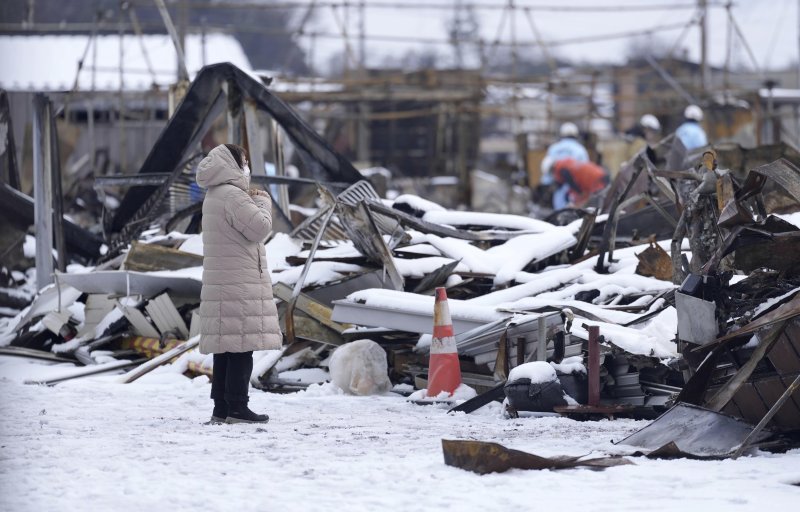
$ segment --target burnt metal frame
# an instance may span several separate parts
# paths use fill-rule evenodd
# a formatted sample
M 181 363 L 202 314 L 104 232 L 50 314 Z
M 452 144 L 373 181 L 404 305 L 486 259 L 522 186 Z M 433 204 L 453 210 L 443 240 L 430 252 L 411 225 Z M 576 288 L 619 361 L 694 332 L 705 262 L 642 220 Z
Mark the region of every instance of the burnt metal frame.
M 162 173 L 167 169 L 173 180 L 182 170 L 180 164 L 185 154 L 197 144 L 226 105 L 224 88 L 228 89 L 230 95 L 241 95 L 252 100 L 257 108 L 268 112 L 281 127 L 293 143 L 305 166 L 315 178 L 354 183 L 362 177 L 351 163 L 338 153 L 303 120 L 299 115 L 280 99 L 269 91 L 267 87 L 230 63 L 222 63 L 204 67 L 197 75 L 177 109 L 151 150 L 138 174 Z M 112 232 L 118 233 L 116 247 L 129 240 L 143 220 L 151 212 L 150 198 L 155 194 L 161 194 L 168 181 L 159 187 L 149 186 L 135 186 L 129 189 L 122 201 L 110 226 Z

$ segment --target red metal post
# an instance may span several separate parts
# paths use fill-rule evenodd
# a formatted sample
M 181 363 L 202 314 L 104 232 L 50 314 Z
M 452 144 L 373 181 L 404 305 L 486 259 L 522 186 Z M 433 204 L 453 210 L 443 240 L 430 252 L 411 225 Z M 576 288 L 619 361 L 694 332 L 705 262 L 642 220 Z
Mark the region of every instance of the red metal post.
M 588 326 L 589 337 L 588 342 L 588 406 L 599 406 L 600 382 L 600 367 L 599 333 L 599 326 Z

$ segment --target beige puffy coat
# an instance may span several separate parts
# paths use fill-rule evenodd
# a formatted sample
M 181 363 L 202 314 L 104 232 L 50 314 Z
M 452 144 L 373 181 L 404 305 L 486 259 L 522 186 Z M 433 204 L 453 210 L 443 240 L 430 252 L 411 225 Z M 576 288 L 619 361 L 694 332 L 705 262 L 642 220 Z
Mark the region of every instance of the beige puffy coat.
M 213 149 L 200 163 L 196 178 L 198 185 L 208 189 L 202 207 L 202 237 L 204 249 L 203 272 L 200 312 L 200 352 L 205 353 L 242 352 L 280 348 L 282 341 L 277 310 L 273 298 L 271 281 L 267 268 L 264 242 L 272 228 L 271 203 L 270 197 L 258 196 L 252 197 L 248 194 L 249 180 L 238 166 L 227 148 L 221 145 Z

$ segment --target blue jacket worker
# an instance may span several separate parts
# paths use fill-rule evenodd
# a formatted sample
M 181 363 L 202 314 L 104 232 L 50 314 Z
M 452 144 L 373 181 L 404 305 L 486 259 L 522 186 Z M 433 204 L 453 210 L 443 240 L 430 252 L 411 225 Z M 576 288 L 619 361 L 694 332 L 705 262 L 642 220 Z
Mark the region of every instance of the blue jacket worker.
M 684 122 L 680 125 L 676 131 L 676 135 L 681 141 L 687 150 L 691 150 L 707 146 L 708 142 L 706 134 L 704 130 L 700 124 L 703 119 L 703 112 L 701 108 L 696 105 L 688 105 L 684 112 Z

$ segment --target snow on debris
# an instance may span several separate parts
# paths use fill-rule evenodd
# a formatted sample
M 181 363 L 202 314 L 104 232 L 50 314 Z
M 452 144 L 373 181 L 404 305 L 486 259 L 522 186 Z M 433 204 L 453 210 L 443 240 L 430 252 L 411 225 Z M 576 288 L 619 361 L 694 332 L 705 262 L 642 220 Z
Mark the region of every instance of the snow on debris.
M 485 251 L 475 246 L 464 240 L 453 238 L 443 238 L 436 235 L 427 235 L 426 240 L 444 255 L 453 259 L 459 259 L 470 268 L 472 272 L 489 274 L 493 274 L 496 268 L 496 263 L 485 257 Z
M 442 257 L 434 256 L 422 258 L 412 259 L 394 258 L 394 262 L 399 272 L 403 277 L 420 278 L 424 277 L 429 274 L 434 272 L 445 265 L 451 264 L 454 260 Z M 455 272 L 468 272 L 471 268 L 460 262 L 455 268 Z
M 110 326 L 115 322 L 123 318 L 123 314 L 121 310 L 115 307 L 105 315 L 95 328 L 93 333 L 89 333 L 84 337 L 76 337 L 69 341 L 55 345 L 51 348 L 54 353 L 67 353 L 72 351 L 79 347 L 84 343 L 101 337 Z
M 196 267 L 189 267 L 181 269 L 168 271 L 164 270 L 149 272 L 146 273 L 151 276 L 158 276 L 176 278 L 182 278 L 191 279 L 202 282 L 203 266 L 198 266 Z
M 578 242 L 571 233 L 563 229 L 553 229 L 544 234 L 534 234 L 522 235 L 515 237 L 501 245 L 493 247 L 485 251 L 487 257 L 491 258 L 495 263 L 497 268 L 494 280 L 495 286 L 503 285 L 513 280 L 515 275 L 530 263 L 537 262 L 572 247 Z
M 393 206 L 408 205 L 413 210 L 421 212 L 443 212 L 447 209 L 432 201 L 428 200 L 412 194 L 403 194 L 396 197 L 393 202 Z
M 314 255 L 314 259 L 348 258 L 361 257 L 363 256 L 355 247 L 351 241 L 343 241 L 331 247 L 325 248 L 319 247 Z M 298 257 L 307 259 L 310 254 L 310 250 L 303 250 L 297 254 Z
M 583 362 L 583 356 L 573 356 L 564 359 L 559 363 L 551 362 L 549 363 L 559 374 L 566 375 L 577 373 L 587 374 L 587 370 Z
M 399 291 L 380 289 L 369 289 L 352 293 L 345 299 L 349 302 L 365 304 L 374 308 L 428 315 L 433 311 L 435 301 L 434 297 Z M 467 301 L 452 299 L 448 299 L 448 304 L 451 317 L 460 319 L 480 321 L 488 323 L 509 316 L 495 310 L 493 307 L 471 304 Z
M 437 256 L 441 256 L 441 252 L 431 245 L 426 243 L 419 244 L 411 245 L 404 247 L 395 248 L 395 252 L 405 254 L 418 255 Z
M 500 245 L 484 250 L 477 247 L 464 240 L 452 238 L 444 238 L 434 235 L 427 235 L 426 240 L 443 254 L 454 259 L 460 259 L 474 272 L 495 275 L 494 284 L 498 286 L 512 281 L 517 274 L 530 263 L 540 261 L 560 252 L 574 245 L 577 241 L 570 231 L 563 228 L 552 227 L 547 233 L 535 234 L 523 234 L 513 238 Z
M 314 261 L 311 264 L 303 286 L 321 285 L 343 279 L 350 273 L 359 273 L 368 270 L 362 266 L 346 263 L 322 261 Z M 291 286 L 296 284 L 302 274 L 304 266 L 290 267 L 289 269 L 271 274 L 272 284 L 281 283 Z
M 278 373 L 278 378 L 283 381 L 294 382 L 300 384 L 317 384 L 326 382 L 330 380 L 330 374 L 325 370 L 321 368 L 300 368 L 302 369 L 290 370 Z
M 282 233 L 276 233 L 272 239 L 267 243 L 265 247 L 267 258 L 267 264 L 271 274 L 278 270 L 284 270 L 292 267 L 286 262 L 286 258 L 290 256 L 295 256 L 300 253 L 302 246 L 300 242 L 291 238 L 288 234 Z
M 782 302 L 800 292 L 800 288 L 796 288 L 780 296 L 769 299 L 764 302 L 757 307 L 753 312 L 753 316 L 754 318 L 760 315 L 771 308 L 775 305 Z
M 147 234 L 142 236 L 141 243 L 152 244 L 167 242 L 170 243 L 182 240 L 183 242 L 192 238 L 198 237 L 202 239 L 202 235 L 197 235 L 185 234 L 177 231 L 173 231 L 166 234 L 157 234 L 157 232 L 144 232 Z
M 407 400 L 414 402 L 428 402 L 447 401 L 448 403 L 460 403 L 475 397 L 477 393 L 475 389 L 467 385 L 462 383 L 452 394 L 444 390 L 434 397 L 427 397 L 427 389 L 420 389 L 408 396 Z
M 518 272 L 515 277 L 516 280 L 524 283 L 470 299 L 470 303 L 493 305 L 515 302 L 527 297 L 531 297 L 560 287 L 579 278 L 584 274 L 584 270 L 567 267 L 556 271 L 534 274 Z M 522 282 L 524 278 L 528 282 Z
M 509 371 L 508 378 L 508 382 L 512 382 L 521 379 L 529 379 L 531 383 L 543 383 L 557 381 L 556 369 L 550 363 L 543 361 L 535 361 L 516 366 Z
M 795 213 L 783 214 L 772 214 L 791 224 L 800 228 L 800 212 L 793 212 Z
M 30 235 L 25 235 L 25 240 L 23 244 L 23 253 L 25 257 L 31 259 L 35 258 L 36 252 L 36 238 Z
M 493 229 L 506 229 L 526 231 L 540 233 L 552 230 L 558 227 L 545 221 L 517 215 L 477 212 L 447 211 L 436 210 L 425 213 L 423 220 L 434 223 L 457 227 L 470 226 L 481 226 Z
M 550 298 L 564 300 L 574 298 L 577 293 L 593 290 L 598 290 L 600 294 L 593 302 L 602 303 L 615 296 L 622 295 L 628 295 L 651 292 L 659 292 L 676 288 L 673 283 L 635 274 L 627 275 L 623 274 L 599 275 L 593 272 L 584 272 L 577 282 L 560 289 L 540 294 L 538 298 Z
M 661 336 L 655 336 L 643 331 L 613 323 L 590 321 L 587 325 L 597 325 L 606 341 L 632 354 L 648 356 L 663 359 L 674 358 L 678 356 L 677 345 Z M 588 331 L 576 322 L 572 326 L 572 332 L 577 336 L 588 339 Z M 674 331 L 668 337 L 674 337 Z
M 181 251 L 202 256 L 203 254 L 203 248 L 202 235 L 198 234 L 196 235 L 191 235 L 181 244 L 179 248 Z

